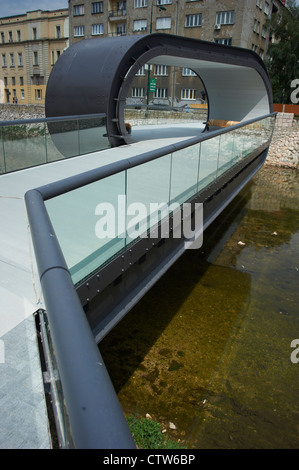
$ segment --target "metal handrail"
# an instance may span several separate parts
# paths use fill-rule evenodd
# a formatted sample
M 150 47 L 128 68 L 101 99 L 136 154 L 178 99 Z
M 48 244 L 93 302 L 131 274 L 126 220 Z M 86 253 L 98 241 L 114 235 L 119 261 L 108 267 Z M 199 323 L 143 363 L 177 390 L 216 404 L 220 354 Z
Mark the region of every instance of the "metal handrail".
M 139 155 L 105 165 L 101 167 L 84 172 L 40 187 L 36 188 L 42 195 L 44 201 L 70 191 L 81 187 L 133 167 L 143 164 L 161 157 L 173 152 L 181 150 L 188 147 L 211 139 L 215 137 L 249 125 L 269 117 L 276 116 L 277 112 L 273 112 L 254 119 L 227 127 L 207 132 L 203 132 L 200 136 L 194 137 L 153 150 L 144 153 Z
M 75 447 L 80 448 L 136 448 L 112 384 L 71 278 L 67 265 L 44 203 L 46 200 L 86 185 L 117 173 L 153 160 L 170 153 L 248 125 L 276 114 L 272 113 L 226 128 L 204 133 L 199 137 L 193 138 L 98 168 L 28 191 L 25 195 L 25 200 L 37 264 L 52 338 Z

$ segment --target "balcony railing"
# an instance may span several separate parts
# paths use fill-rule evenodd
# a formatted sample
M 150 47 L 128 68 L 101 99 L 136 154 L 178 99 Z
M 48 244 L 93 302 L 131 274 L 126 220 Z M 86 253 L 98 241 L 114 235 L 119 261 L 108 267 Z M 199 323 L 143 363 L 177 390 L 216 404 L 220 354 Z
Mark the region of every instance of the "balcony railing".
M 127 15 L 127 11 L 122 9 L 116 9 L 114 10 L 110 10 L 109 13 L 109 18 L 114 18 L 123 17 Z

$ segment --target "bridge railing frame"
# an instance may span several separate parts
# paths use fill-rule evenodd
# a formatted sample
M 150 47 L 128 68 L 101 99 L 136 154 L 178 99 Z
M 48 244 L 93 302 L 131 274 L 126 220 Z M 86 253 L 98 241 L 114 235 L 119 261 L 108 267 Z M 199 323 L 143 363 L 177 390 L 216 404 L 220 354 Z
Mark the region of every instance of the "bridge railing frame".
M 28 191 L 25 195 L 25 199 L 31 233 L 42 290 L 64 397 L 69 418 L 75 448 L 135 448 L 134 442 L 110 378 L 75 288 L 67 265 L 45 205 L 45 201 L 52 198 L 128 169 L 162 157 L 170 153 L 235 130 L 276 115 L 276 113 L 269 114 L 225 128 L 202 133 L 199 137 L 193 138 L 98 168 Z

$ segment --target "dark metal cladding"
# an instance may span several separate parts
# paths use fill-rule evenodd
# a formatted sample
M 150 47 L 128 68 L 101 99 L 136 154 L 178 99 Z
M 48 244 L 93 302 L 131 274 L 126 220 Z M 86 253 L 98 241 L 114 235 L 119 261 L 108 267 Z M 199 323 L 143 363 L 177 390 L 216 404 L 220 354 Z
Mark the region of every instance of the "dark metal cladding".
M 160 57 L 168 65 L 177 65 L 192 68 L 201 78 L 207 91 L 209 100 L 209 117 L 215 119 L 226 119 L 240 121 L 272 112 L 272 93 L 268 74 L 263 62 L 258 55 L 250 50 L 216 44 L 209 42 L 165 34 L 143 35 L 99 38 L 83 40 L 73 45 L 64 52 L 55 65 L 48 81 L 46 97 L 46 117 L 103 113 L 107 114 L 107 131 L 111 146 L 116 146 L 129 142 L 124 122 L 124 109 L 125 101 L 131 82 L 139 68 L 146 63 Z M 228 117 L 228 103 L 230 113 Z

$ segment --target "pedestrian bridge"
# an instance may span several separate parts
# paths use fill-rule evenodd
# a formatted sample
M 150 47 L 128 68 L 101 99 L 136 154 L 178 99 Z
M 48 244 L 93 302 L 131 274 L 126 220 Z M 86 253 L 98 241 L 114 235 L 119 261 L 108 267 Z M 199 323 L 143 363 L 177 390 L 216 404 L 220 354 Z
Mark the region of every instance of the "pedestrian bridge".
M 97 345 L 183 253 L 187 249 L 198 249 L 204 241 L 204 231 L 247 183 L 264 163 L 269 147 L 275 119 L 268 75 L 260 58 L 250 51 L 160 34 L 154 35 L 81 41 L 67 50 L 54 68 L 48 84 L 46 111 L 47 136 L 63 156 L 82 155 L 43 165 L 52 176 L 42 185 L 31 186 L 25 196 L 30 230 L 44 303 L 38 309 L 39 330 L 42 336 L 57 429 L 62 447 L 93 448 L 133 448 L 134 444 Z M 124 116 L 126 94 L 130 83 L 140 65 L 150 62 L 191 67 L 203 80 L 209 100 L 208 123 L 179 124 L 163 124 L 155 138 L 146 138 L 154 129 L 134 129 L 128 134 Z M 107 149 L 99 151 L 90 150 L 93 139 L 97 143 L 100 134 Z M 71 149 L 78 141 L 87 152 Z M 63 400 L 57 399 L 63 391 Z M 34 171 L 35 167 L 24 171 Z

